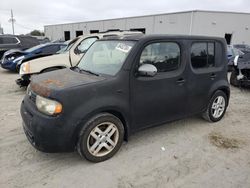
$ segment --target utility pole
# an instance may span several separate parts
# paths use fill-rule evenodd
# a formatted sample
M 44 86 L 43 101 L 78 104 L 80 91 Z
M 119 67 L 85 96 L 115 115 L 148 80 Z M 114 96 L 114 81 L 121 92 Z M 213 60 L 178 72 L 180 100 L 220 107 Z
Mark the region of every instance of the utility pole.
M 14 18 L 12 8 L 11 11 L 11 19 L 10 17 L 9 22 L 13 23 L 12 24 L 12 26 L 13 36 L 15 34 L 14 25 L 15 19 Z

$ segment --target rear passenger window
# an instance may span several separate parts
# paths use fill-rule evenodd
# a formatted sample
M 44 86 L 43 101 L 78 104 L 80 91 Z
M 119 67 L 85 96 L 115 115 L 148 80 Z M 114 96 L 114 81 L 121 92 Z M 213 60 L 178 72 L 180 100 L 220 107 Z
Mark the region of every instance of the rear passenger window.
M 7 44 L 5 45 L 10 44 L 17 44 L 18 42 L 18 40 L 16 38 L 12 37 L 0 37 L 0 44 Z
M 172 71 L 178 69 L 180 62 L 180 48 L 178 44 L 173 42 L 162 42 L 160 43 L 154 43 L 149 45 L 145 47 L 141 55 L 140 60 L 140 65 L 143 64 L 150 64 L 154 65 L 157 69 L 157 72 L 165 72 Z
M 215 47 L 214 43 L 210 42 L 198 42 L 200 43 L 195 43 L 192 45 L 191 52 L 191 59 L 192 67 L 196 69 L 203 68 L 214 67 L 215 65 Z

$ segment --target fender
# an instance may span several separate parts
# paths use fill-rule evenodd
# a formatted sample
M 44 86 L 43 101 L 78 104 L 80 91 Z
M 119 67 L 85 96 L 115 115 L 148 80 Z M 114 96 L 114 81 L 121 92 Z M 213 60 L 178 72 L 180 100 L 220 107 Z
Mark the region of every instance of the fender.
M 130 120 L 129 105 L 123 100 L 121 100 L 113 98 L 104 98 L 96 100 L 97 98 L 94 99 L 85 103 L 82 103 L 78 108 L 74 109 L 71 114 L 76 119 L 74 127 L 74 131 L 72 135 L 73 139 L 77 142 L 78 135 L 80 131 L 86 122 L 94 116 L 94 115 L 105 112 L 113 114 L 115 116 L 121 120 L 124 126 L 125 131 L 125 135 L 124 139 L 127 141 L 129 136 L 131 132 L 130 124 Z
M 210 89 L 209 92 L 210 95 L 209 96 L 210 100 L 214 94 L 217 90 L 221 90 L 224 91 L 228 98 L 228 102 L 229 101 L 230 95 L 230 89 L 229 84 L 226 80 L 222 79 L 224 80 L 220 80 L 214 83 Z

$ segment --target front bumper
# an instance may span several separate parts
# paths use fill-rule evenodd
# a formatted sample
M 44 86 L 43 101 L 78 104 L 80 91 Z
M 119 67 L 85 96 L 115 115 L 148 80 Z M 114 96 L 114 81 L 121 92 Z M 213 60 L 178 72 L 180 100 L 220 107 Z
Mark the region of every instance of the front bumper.
M 21 87 L 25 87 L 29 85 L 30 81 L 30 75 L 22 75 L 21 78 L 20 78 L 16 80 L 16 84 L 20 86 Z
M 71 131 L 66 124 L 64 119 L 60 116 L 53 117 L 44 115 L 38 111 L 32 101 L 30 100 L 27 94 L 21 104 L 21 110 L 20 110 L 23 121 L 23 128 L 26 135 L 30 143 L 37 149 L 44 152 L 62 152 L 73 151 L 75 147 L 75 142 L 72 136 Z
M 17 64 L 11 61 L 7 61 L 7 62 L 3 60 L 2 59 L 1 66 L 2 68 L 12 71 L 17 72 L 16 65 Z

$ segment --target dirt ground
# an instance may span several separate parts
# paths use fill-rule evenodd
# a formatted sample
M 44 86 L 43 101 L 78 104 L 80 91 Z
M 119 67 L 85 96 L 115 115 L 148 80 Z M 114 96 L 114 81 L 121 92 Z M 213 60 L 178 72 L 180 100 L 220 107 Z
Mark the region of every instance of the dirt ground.
M 250 89 L 241 90 L 233 87 L 231 89 L 231 98 L 229 107 L 225 116 L 220 122 L 213 124 L 209 123 L 198 117 L 194 117 L 178 121 L 154 128 L 148 129 L 134 135 L 130 138 L 128 143 L 124 143 L 120 151 L 111 160 L 96 164 L 91 163 L 79 157 L 78 153 L 64 153 L 48 154 L 40 152 L 33 148 L 26 138 L 22 129 L 21 119 L 19 111 L 21 101 L 25 93 L 23 89 L 18 88 L 14 82 L 18 75 L 5 71 L 0 68 L 0 188 L 11 187 L 80 187 L 93 188 L 97 187 L 108 188 L 125 188 L 184 187 L 199 187 L 229 188 L 233 187 L 242 188 L 250 188 Z

